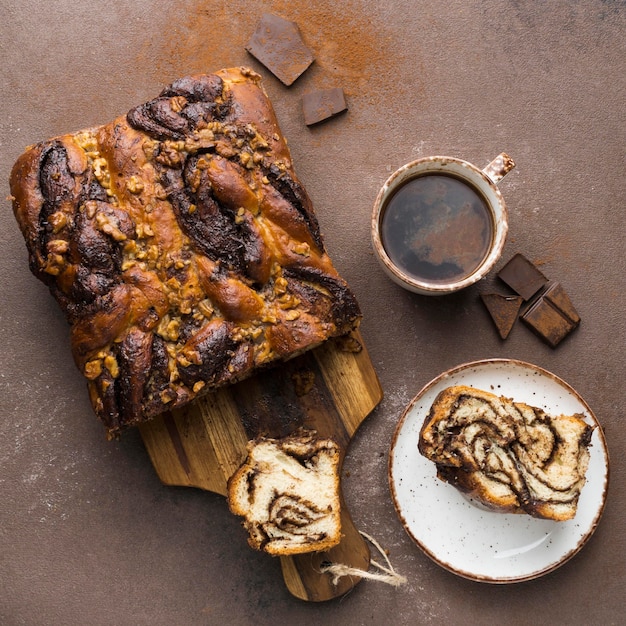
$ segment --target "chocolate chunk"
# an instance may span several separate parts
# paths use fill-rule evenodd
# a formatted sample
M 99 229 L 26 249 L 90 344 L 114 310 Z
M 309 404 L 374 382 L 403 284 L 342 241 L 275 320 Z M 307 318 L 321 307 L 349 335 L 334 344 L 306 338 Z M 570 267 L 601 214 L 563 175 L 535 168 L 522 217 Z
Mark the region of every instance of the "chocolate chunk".
M 256 29 L 245 48 L 251 54 L 288 87 L 310 66 L 314 59 L 312 52 L 307 47 L 302 40 L 299 29 L 296 23 L 271 14 L 264 14 L 258 24 Z
M 495 324 L 499 334 L 502 339 L 506 339 L 517 319 L 518 314 L 523 301 L 522 296 L 508 295 L 504 295 L 497 293 L 487 293 L 480 296 Z
M 535 294 L 548 283 L 548 279 L 525 257 L 522 254 L 518 253 L 498 272 L 497 276 L 510 287 L 526 301 L 530 299 Z
M 330 89 L 320 89 L 304 94 L 303 99 L 303 108 L 305 123 L 308 127 L 333 117 L 347 110 L 347 106 L 343 90 L 342 88 L 332 88 Z
M 552 347 L 555 347 L 580 324 L 580 318 L 563 288 L 558 282 L 548 288 L 528 309 L 521 317 L 522 321 L 542 339 Z
M 549 286 L 543 296 L 546 299 L 558 309 L 560 310 L 563 315 L 570 319 L 572 323 L 576 324 L 580 323 L 580 317 L 567 294 L 560 283 L 556 282 Z

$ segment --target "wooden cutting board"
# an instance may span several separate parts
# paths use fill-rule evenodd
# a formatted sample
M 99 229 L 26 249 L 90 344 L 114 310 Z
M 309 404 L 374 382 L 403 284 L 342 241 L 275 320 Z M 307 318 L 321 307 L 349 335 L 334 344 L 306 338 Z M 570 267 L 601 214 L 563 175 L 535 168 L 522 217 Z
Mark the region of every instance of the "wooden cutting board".
M 342 462 L 351 438 L 361 423 L 382 399 L 382 389 L 359 332 L 350 336 L 329 341 L 321 347 L 259 374 L 252 378 L 204 397 L 182 409 L 168 413 L 140 427 L 141 434 L 153 464 L 162 482 L 167 485 L 194 487 L 226 495 L 227 481 L 245 459 L 247 441 L 258 436 L 283 437 L 302 427 L 315 430 L 323 437 L 331 437 L 340 445 Z M 342 496 L 342 540 L 336 547 L 326 552 L 284 557 L 280 557 L 283 577 L 289 591 L 298 598 L 310 601 L 323 601 L 343 595 L 359 582 L 361 578 L 346 576 L 333 585 L 330 574 L 320 573 L 320 567 L 327 563 L 338 563 L 367 571 L 370 561 L 369 547 L 352 522 Z

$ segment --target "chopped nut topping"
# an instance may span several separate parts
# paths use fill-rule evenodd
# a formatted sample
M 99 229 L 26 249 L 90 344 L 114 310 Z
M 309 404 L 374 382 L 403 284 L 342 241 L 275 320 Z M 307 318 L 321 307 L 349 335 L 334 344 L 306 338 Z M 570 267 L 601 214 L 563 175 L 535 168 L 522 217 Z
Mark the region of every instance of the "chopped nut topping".
M 175 96 L 170 99 L 170 106 L 172 111 L 178 113 L 182 111 L 184 107 L 188 100 L 183 96 Z
M 131 257 L 136 253 L 138 248 L 137 245 L 136 241 L 132 239 L 128 240 L 124 243 L 123 251 L 126 256 Z
M 286 292 L 288 284 L 286 279 L 285 278 L 281 276 L 276 279 L 274 285 L 274 290 L 276 294 L 283 294 Z
M 278 298 L 278 303 L 279 308 L 285 310 L 294 308 L 298 306 L 301 301 L 296 297 L 291 294 L 286 293 Z
M 303 242 L 293 246 L 292 249 L 295 253 L 306 257 L 310 256 L 310 247 L 308 243 L 304 242 Z
M 227 158 L 232 158 L 236 156 L 237 152 L 234 147 L 223 141 L 217 141 L 216 144 L 216 153 L 220 156 Z
M 112 355 L 107 355 L 104 360 L 104 365 L 114 378 L 117 378 L 119 375 L 119 366 L 116 358 Z
M 211 318 L 214 312 L 214 309 L 211 304 L 210 300 L 206 299 L 198 303 L 198 309 L 207 319 Z
M 85 132 L 80 132 L 75 135 L 74 140 L 87 154 L 89 156 L 93 159 L 92 155 L 97 155 L 97 148 L 98 150 L 97 140 L 94 133 L 91 131 L 83 131 Z
M 142 144 L 142 149 L 148 160 L 153 160 L 155 153 L 159 146 L 159 142 L 155 140 L 150 139 L 146 139 Z
M 85 377 L 89 380 L 94 380 L 100 376 L 102 372 L 102 359 L 95 359 L 86 363 L 84 369 L 84 373 Z
M 256 355 L 256 359 L 261 363 L 266 361 L 270 359 L 273 353 L 270 346 L 269 342 L 263 341 L 260 345 L 259 349 Z
M 68 220 L 66 215 L 61 211 L 57 211 L 49 216 L 48 222 L 52 228 L 53 234 L 58 234 L 67 224 Z
M 251 149 L 255 151 L 258 150 L 264 150 L 269 148 L 268 142 L 259 134 L 255 132 L 255 136 L 251 139 L 250 144 Z
M 167 337 L 172 341 L 177 341 L 179 336 L 180 320 L 176 319 L 170 322 L 167 327 Z
M 245 220 L 244 215 L 245 217 L 245 208 L 241 207 L 237 210 L 235 217 L 235 223 L 238 224 L 242 224 Z
M 181 166 L 183 161 L 183 157 L 181 154 L 181 150 L 178 142 L 164 142 L 161 146 L 159 153 L 154 156 L 154 160 L 166 166 L 175 168 Z
M 120 231 L 115 219 L 101 212 L 96 214 L 97 227 L 104 233 L 109 235 L 117 241 L 125 241 L 127 238 L 125 234 Z
M 169 389 L 167 389 L 162 391 L 159 395 L 161 400 L 163 404 L 167 404 L 171 402 L 176 398 L 176 394 L 173 390 Z
M 139 177 L 133 175 L 129 178 L 126 186 L 129 192 L 133 194 L 138 194 L 144 189 L 144 185 L 142 181 Z
M 50 253 L 63 254 L 68 251 L 69 247 L 69 242 L 64 240 L 52 240 L 47 243 L 47 248 Z
M 94 174 L 100 185 L 106 189 L 110 189 L 110 175 L 108 169 L 108 165 L 106 159 L 100 157 L 95 159 L 94 158 L 92 165 Z
M 211 141 L 215 139 L 215 129 L 211 127 L 207 127 L 207 128 L 196 131 L 197 138 L 201 140 L 203 139 L 207 140 L 211 140 Z M 218 124 L 216 121 L 214 124 Z
M 157 245 L 151 245 L 147 250 L 147 257 L 149 261 L 154 262 L 159 258 L 159 249 Z

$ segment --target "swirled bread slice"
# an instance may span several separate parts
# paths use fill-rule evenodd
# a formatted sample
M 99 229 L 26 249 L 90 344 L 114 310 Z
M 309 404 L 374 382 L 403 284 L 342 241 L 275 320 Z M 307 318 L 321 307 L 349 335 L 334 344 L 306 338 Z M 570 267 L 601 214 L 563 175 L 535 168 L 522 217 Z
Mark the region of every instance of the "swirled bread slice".
M 199 395 L 249 376 L 259 368 L 292 357 L 332 337 L 343 335 L 357 327 L 361 316 L 356 299 L 327 255 L 311 200 L 295 174 L 290 153 L 258 74 L 244 67 L 178 79 L 154 99 L 103 126 L 57 137 L 31 147 L 15 162 L 10 181 L 15 215 L 26 241 L 32 272 L 48 286 L 71 324 L 71 344 L 75 362 L 87 380 L 91 401 L 111 437 L 170 408 L 182 407 Z
M 548 415 L 541 409 L 484 391 L 465 386 L 454 386 L 445 389 L 437 396 L 420 432 L 419 452 L 436 464 L 438 477 L 456 487 L 490 508 L 513 513 L 527 513 L 535 517 L 563 521 L 574 518 L 589 461 L 589 446 L 593 428 L 585 422 L 582 415 Z
M 248 532 L 248 542 L 254 548 L 275 555 L 288 555 L 327 550 L 339 543 L 341 535 L 339 481 L 340 448 L 333 440 L 320 438 L 310 431 L 279 439 L 260 438 L 249 442 L 247 459 L 228 481 L 228 505 L 233 514 L 244 517 L 243 524 Z

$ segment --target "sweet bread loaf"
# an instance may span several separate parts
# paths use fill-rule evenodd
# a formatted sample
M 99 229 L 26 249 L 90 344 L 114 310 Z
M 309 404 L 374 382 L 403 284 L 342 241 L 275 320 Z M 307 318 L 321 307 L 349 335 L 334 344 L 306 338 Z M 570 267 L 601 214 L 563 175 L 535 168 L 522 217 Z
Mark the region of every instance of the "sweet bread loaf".
M 111 437 L 170 408 L 178 407 L 211 390 L 247 377 L 259 368 L 309 350 L 330 337 L 346 334 L 359 324 L 360 312 L 356 299 L 327 256 L 310 198 L 294 173 L 290 153 L 258 74 L 248 69 L 238 68 L 176 80 L 154 99 L 103 126 L 57 137 L 28 148 L 15 164 L 10 181 L 15 215 L 26 241 L 32 272 L 50 288 L 71 326 L 71 347 L 76 364 L 86 378 L 94 409 Z
M 589 461 L 589 446 L 593 428 L 584 421 L 582 415 L 548 415 L 541 409 L 484 391 L 465 386 L 454 386 L 445 389 L 437 396 L 420 432 L 419 452 L 436 464 L 438 477 L 458 488 L 489 508 L 512 513 L 525 513 L 541 518 L 563 521 L 574 518 Z
M 247 459 L 228 481 L 228 502 L 231 512 L 244 518 L 243 524 L 248 532 L 248 543 L 254 548 L 275 555 L 288 555 L 327 550 L 339 543 L 341 536 L 339 481 L 340 448 L 333 440 L 318 438 L 314 432 L 302 432 L 280 439 L 261 438 L 249 442 Z

